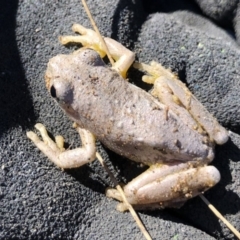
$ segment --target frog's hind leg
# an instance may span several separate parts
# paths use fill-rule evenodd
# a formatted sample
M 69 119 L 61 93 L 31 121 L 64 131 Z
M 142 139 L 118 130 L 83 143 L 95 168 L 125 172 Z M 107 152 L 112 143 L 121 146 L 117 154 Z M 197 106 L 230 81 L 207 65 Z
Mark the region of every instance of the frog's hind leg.
M 106 56 L 106 51 L 105 53 L 104 48 L 100 38 L 98 36 L 96 32 L 91 29 L 86 28 L 79 24 L 74 24 L 72 28 L 73 31 L 78 33 L 82 35 L 80 36 L 60 36 L 59 39 L 62 44 L 67 44 L 71 42 L 76 43 L 80 43 L 85 47 L 91 48 L 92 49 L 98 52 L 102 58 Z M 110 38 L 104 36 L 104 40 L 108 48 L 110 54 L 115 61 L 115 62 L 112 67 L 114 69 L 119 72 L 123 78 L 126 78 L 126 74 L 129 68 L 132 64 L 135 58 L 135 54 L 131 51 L 118 42 Z
M 56 143 L 49 137 L 46 129 L 44 125 L 39 123 L 34 126 L 40 133 L 42 137 L 43 141 L 41 141 L 37 135 L 33 131 L 27 132 L 27 137 L 32 140 L 35 145 L 54 163 L 59 167 L 64 169 L 69 168 L 74 168 L 79 167 L 94 160 L 96 155 L 95 137 L 89 131 L 76 126 L 75 125 L 76 129 L 80 135 L 82 142 L 82 147 L 71 150 L 65 150 L 63 146 L 64 145 L 64 141 L 62 136 L 56 136 L 55 139 Z
M 191 167 L 186 163 L 179 163 L 181 164 L 169 165 L 163 165 L 157 164 L 152 166 L 147 170 L 129 183 L 124 188 L 124 193 L 129 203 L 132 204 L 135 209 L 152 209 L 168 207 L 178 207 L 191 198 L 196 196 L 212 187 L 220 181 L 220 174 L 216 168 L 212 166 Z M 114 189 L 108 189 L 106 193 L 107 196 L 122 201 L 120 194 Z M 120 203 L 117 208 L 120 212 L 128 210 L 124 203 Z
M 133 67 L 146 72 L 150 75 L 143 76 L 143 81 L 154 85 L 154 90 L 153 88 L 152 94 L 158 98 L 163 103 L 174 111 L 179 115 L 182 115 L 182 120 L 187 121 L 191 128 L 195 129 L 202 133 L 202 128 L 207 132 L 210 138 L 218 144 L 224 144 L 228 139 L 228 133 L 207 110 L 196 98 L 182 82 L 178 79 L 176 75 L 169 70 L 164 68 L 161 64 L 152 61 L 150 65 L 139 63 L 135 63 Z M 187 115 L 191 116 L 192 120 L 187 116 Z

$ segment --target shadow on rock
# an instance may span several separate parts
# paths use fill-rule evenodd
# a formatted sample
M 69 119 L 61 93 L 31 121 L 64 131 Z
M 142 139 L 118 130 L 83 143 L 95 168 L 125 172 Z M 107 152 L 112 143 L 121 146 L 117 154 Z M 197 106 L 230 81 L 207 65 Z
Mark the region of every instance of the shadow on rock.
M 35 118 L 31 97 L 29 92 L 27 83 L 24 71 L 18 49 L 15 32 L 16 28 L 16 14 L 18 5 L 18 1 L 5 1 L 1 4 L 0 17 L 1 22 L 0 31 L 0 78 L 1 84 L 0 107 L 1 110 L 0 115 L 0 136 L 10 128 L 15 127 L 21 125 L 25 130 L 30 124 L 30 122 L 34 122 Z
M 143 23 L 144 23 L 147 18 L 147 13 L 144 11 L 143 6 L 141 1 L 135 1 L 121 0 L 118 4 L 115 11 L 112 23 L 112 33 L 111 38 L 115 39 L 115 40 L 120 42 L 126 47 L 130 49 L 133 49 L 134 45 L 136 42 Z

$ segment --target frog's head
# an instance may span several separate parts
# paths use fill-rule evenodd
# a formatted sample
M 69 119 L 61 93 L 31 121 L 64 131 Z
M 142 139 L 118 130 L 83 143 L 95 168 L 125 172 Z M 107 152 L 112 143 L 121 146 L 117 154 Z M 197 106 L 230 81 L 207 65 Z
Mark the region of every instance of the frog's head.
M 87 48 L 82 48 L 79 50 L 74 52 L 73 54 L 65 55 L 64 54 L 58 55 L 50 59 L 48 64 L 47 66 L 47 70 L 45 75 L 45 79 L 47 90 L 48 88 L 49 92 L 52 85 L 55 80 L 54 79 L 58 78 L 70 79 L 72 82 L 76 77 L 77 79 L 76 74 L 81 73 L 85 69 L 90 67 L 99 66 L 104 66 L 105 64 L 98 53 L 95 51 L 91 49 Z
M 74 94 L 76 82 L 80 82 L 89 81 L 88 76 L 88 70 L 96 66 L 104 66 L 105 64 L 97 52 L 91 49 L 82 48 L 72 54 L 66 55 L 61 54 L 54 57 L 50 59 L 47 68 L 45 75 L 46 86 L 48 90 L 51 95 L 58 103 L 63 109 L 71 115 L 74 115 L 73 104 L 74 98 Z
M 71 70 L 71 66 L 66 62 L 67 58 L 65 56 L 67 55 L 59 55 L 49 60 L 47 70 L 45 76 L 46 86 L 52 97 L 57 101 L 60 106 L 66 108 L 63 106 L 71 105 L 71 104 L 73 100 L 73 89 L 72 84 L 69 77 Z M 66 63 L 64 67 L 64 62 Z
M 51 96 L 58 104 L 69 116 L 73 116 L 73 118 L 76 114 L 72 106 L 74 101 L 74 85 L 72 80 L 71 82 L 71 67 L 70 63 L 66 63 L 65 67 L 63 63 L 64 62 L 66 62 L 66 55 L 59 55 L 49 60 L 47 70 L 45 76 L 46 86 Z

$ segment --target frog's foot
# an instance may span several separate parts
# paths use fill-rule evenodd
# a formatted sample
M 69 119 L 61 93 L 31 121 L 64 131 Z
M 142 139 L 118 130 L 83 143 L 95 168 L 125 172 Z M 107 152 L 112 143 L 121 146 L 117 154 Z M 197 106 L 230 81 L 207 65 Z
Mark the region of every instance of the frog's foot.
M 69 43 L 79 43 L 86 47 L 90 48 L 98 52 L 99 54 L 102 58 L 105 57 L 106 53 L 103 49 L 104 49 L 98 36 L 96 32 L 91 29 L 86 28 L 79 24 L 73 24 L 72 29 L 75 32 L 80 34 L 82 35 L 72 36 L 60 36 L 59 38 L 59 42 L 60 40 L 61 44 L 65 45 Z
M 220 179 L 220 175 L 217 169 L 212 166 L 203 166 L 194 168 L 184 163 L 176 165 L 154 165 L 129 183 L 124 188 L 124 193 L 129 203 L 132 204 L 135 209 L 152 209 L 170 207 L 179 207 L 186 201 L 204 192 L 218 183 Z M 116 189 L 108 189 L 105 194 L 109 197 L 122 201 L 122 198 Z M 120 203 L 117 208 L 120 211 L 126 211 L 127 207 L 124 203 Z
M 143 81 L 147 83 L 154 84 L 154 88 L 152 94 L 160 100 L 164 104 L 170 109 L 174 111 L 177 115 L 181 115 L 181 118 L 188 124 L 190 128 L 197 130 L 199 133 L 203 133 L 203 129 L 207 132 L 210 138 L 211 139 L 218 144 L 224 144 L 228 139 L 228 133 L 207 110 L 196 98 L 182 82 L 178 79 L 176 75 L 169 70 L 164 68 L 160 63 L 152 62 L 148 65 L 141 63 L 135 63 L 134 67 L 149 74 L 147 77 L 147 75 L 143 76 Z
M 89 131 L 76 126 L 76 129 L 80 135 L 82 142 L 82 147 L 71 150 L 65 150 L 63 146 L 64 144 L 64 140 L 62 136 L 55 136 L 55 142 L 49 137 L 46 129 L 44 125 L 39 123 L 34 126 L 40 133 L 42 137 L 43 141 L 41 141 L 37 135 L 31 131 L 27 132 L 27 137 L 32 140 L 35 145 L 54 163 L 61 168 L 65 169 L 66 168 L 74 168 L 79 167 L 94 160 L 96 155 L 95 137 Z
M 147 74 L 149 75 L 144 75 L 142 78 L 143 81 L 149 84 L 154 84 L 156 80 L 157 79 L 162 76 L 163 76 L 170 79 L 177 79 L 177 75 L 171 72 L 171 70 L 165 68 L 160 64 L 154 61 L 153 61 L 148 65 L 143 63 L 135 62 L 133 65 L 133 67 L 140 70 L 141 71 L 149 73 Z
M 102 58 L 106 56 L 106 52 L 101 40 L 96 32 L 91 29 L 88 29 L 79 24 L 74 24 L 72 28 L 73 31 L 77 33 L 81 34 L 81 36 L 60 36 L 59 39 L 62 44 L 67 44 L 71 42 L 74 43 L 80 43 L 85 47 L 91 48 L 92 49 L 98 52 Z M 128 70 L 135 58 L 135 54 L 131 51 L 116 41 L 110 38 L 105 37 L 104 40 L 106 44 L 110 54 L 115 61 L 116 61 L 112 67 L 114 69 L 117 71 L 125 78 Z

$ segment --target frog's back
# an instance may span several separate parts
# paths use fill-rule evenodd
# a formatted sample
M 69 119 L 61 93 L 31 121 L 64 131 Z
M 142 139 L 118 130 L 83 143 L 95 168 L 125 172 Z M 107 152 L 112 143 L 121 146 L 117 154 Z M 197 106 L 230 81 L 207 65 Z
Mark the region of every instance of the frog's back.
M 202 135 L 185 124 L 184 120 L 167 108 L 151 95 L 143 90 L 129 83 L 113 73 L 113 76 L 110 80 L 105 78 L 105 82 L 101 88 L 101 91 L 96 109 L 95 120 L 99 125 L 91 129 L 89 123 L 89 130 L 95 133 L 98 138 L 110 149 L 133 160 L 152 164 L 156 162 L 167 161 L 173 161 L 206 160 L 210 161 L 214 158 L 213 149 L 213 143 L 209 142 L 207 135 Z

